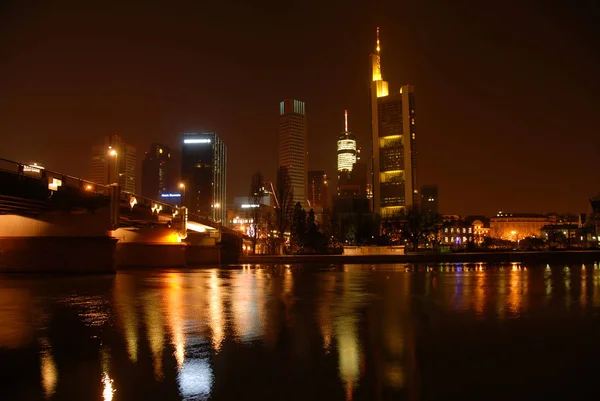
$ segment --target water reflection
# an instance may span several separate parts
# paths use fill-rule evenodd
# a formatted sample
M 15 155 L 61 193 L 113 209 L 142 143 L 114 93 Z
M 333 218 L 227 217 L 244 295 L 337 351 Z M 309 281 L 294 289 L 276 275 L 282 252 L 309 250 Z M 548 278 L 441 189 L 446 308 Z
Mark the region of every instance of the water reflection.
M 113 277 L 68 279 L 29 279 L 11 278 L 0 281 L 0 363 L 20 373 L 4 383 L 9 399 L 59 399 L 72 397 L 109 400 L 152 399 L 236 399 L 250 394 L 257 399 L 438 399 L 444 395 L 436 384 L 440 381 L 451 387 L 450 378 L 460 376 L 440 363 L 439 354 L 461 365 L 465 375 L 477 375 L 476 352 L 469 354 L 469 344 L 494 339 L 493 348 L 484 348 L 490 353 L 501 347 L 506 338 L 493 336 L 510 326 L 496 326 L 511 321 L 527 329 L 519 338 L 546 338 L 546 330 L 561 330 L 552 322 L 569 318 L 563 338 L 578 332 L 578 342 L 596 330 L 593 325 L 577 332 L 578 319 L 594 318 L 600 306 L 600 270 L 595 266 L 543 266 L 466 264 L 437 266 L 372 265 L 317 268 L 298 266 L 267 266 L 234 270 L 212 270 L 120 273 Z M 530 353 L 532 347 L 523 345 L 518 355 Z M 519 344 L 512 342 L 503 352 L 508 353 Z M 18 384 L 35 380 L 36 386 Z M 489 362 L 478 360 L 480 367 Z M 501 354 L 492 358 L 501 362 Z M 36 355 L 32 366 L 30 355 Z
M 58 380 L 58 373 L 50 345 L 47 338 L 44 337 L 40 339 L 41 354 L 40 355 L 41 382 L 45 398 L 51 398 L 55 391 Z

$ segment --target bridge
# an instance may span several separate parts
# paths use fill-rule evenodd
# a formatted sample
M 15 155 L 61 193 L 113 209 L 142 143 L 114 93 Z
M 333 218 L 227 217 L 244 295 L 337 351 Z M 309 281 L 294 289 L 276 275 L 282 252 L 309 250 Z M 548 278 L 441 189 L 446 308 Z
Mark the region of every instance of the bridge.
M 187 208 L 175 206 L 120 190 L 117 184 L 104 185 L 48 170 L 40 166 L 21 163 L 0 158 L 0 271 L 114 271 L 117 266 L 180 266 L 194 264 L 205 264 L 232 263 L 236 261 L 241 249 L 241 240 L 236 232 L 204 217 L 188 212 Z

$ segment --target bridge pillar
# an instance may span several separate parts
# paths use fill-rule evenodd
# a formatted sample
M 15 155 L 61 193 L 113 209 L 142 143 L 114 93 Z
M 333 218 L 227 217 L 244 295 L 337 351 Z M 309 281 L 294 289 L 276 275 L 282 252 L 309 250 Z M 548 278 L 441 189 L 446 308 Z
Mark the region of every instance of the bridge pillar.
M 119 227 L 120 209 L 120 188 L 118 184 L 112 184 L 108 187 L 109 189 L 110 208 L 109 223 L 109 229 L 114 230 Z
M 180 207 L 177 211 L 175 216 L 173 218 L 173 228 L 175 228 L 179 234 L 180 238 L 187 238 L 187 221 L 188 213 L 186 207 Z

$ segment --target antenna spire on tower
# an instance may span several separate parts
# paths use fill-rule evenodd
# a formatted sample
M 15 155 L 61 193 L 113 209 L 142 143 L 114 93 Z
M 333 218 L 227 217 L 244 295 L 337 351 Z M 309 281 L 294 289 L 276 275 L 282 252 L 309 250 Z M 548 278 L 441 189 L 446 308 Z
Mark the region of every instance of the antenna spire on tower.
M 346 109 L 345 112 L 345 132 L 348 132 L 348 113 Z
M 376 50 L 379 55 L 380 52 L 380 29 L 381 28 L 377 27 L 377 45 Z

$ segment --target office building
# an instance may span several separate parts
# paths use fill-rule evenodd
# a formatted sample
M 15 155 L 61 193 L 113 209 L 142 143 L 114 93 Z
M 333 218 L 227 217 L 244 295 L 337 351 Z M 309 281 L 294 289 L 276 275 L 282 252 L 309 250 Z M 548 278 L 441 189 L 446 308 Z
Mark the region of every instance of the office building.
M 189 213 L 193 213 L 217 222 L 226 222 L 226 181 L 227 149 L 223 141 L 214 133 L 187 133 L 183 135 L 182 152 L 182 163 L 181 174 L 183 186 L 182 191 L 184 199 L 183 204 L 188 207 Z
M 308 207 L 314 209 L 325 209 L 329 208 L 329 200 L 328 181 L 327 176 L 324 171 L 308 171 Z
M 348 131 L 348 114 L 346 109 L 345 112 L 345 128 L 343 133 L 338 136 L 337 145 L 337 165 L 338 177 L 343 171 L 351 172 L 357 160 L 357 144 L 355 136 Z
M 345 171 L 341 172 L 338 178 L 338 195 L 343 196 L 354 196 L 367 197 L 368 194 L 367 189 L 367 164 L 359 159 L 353 166 L 352 172 Z
M 396 91 L 390 90 L 387 82 L 383 80 L 381 65 L 379 31 L 377 28 L 377 42 L 376 53 L 371 54 L 372 76 L 371 91 L 372 141 L 372 160 L 371 171 L 373 211 L 383 217 L 391 216 L 401 212 L 405 207 L 420 203 L 420 198 L 417 183 L 417 163 L 414 86 L 405 85 Z
M 109 184 L 118 183 L 122 191 L 132 193 L 136 193 L 136 173 L 137 157 L 136 148 L 125 143 L 119 135 L 109 135 L 104 138 L 104 142 L 93 146 L 92 151 L 91 169 L 90 180 L 96 183 L 107 185 Z
M 149 150 L 146 154 L 142 162 L 142 196 L 152 199 L 161 199 L 163 195 L 175 195 L 180 194 L 179 183 L 179 170 L 174 151 L 168 147 L 157 143 L 152 143 Z
M 423 185 L 421 188 L 421 206 L 423 211 L 437 214 L 439 213 L 438 202 L 438 190 L 437 185 Z
M 294 204 L 299 203 L 304 207 L 308 206 L 306 202 L 307 196 L 307 126 L 306 111 L 304 102 L 292 99 L 284 99 L 280 104 L 279 143 L 279 166 L 284 166 L 288 168 L 293 190 L 293 200 Z

